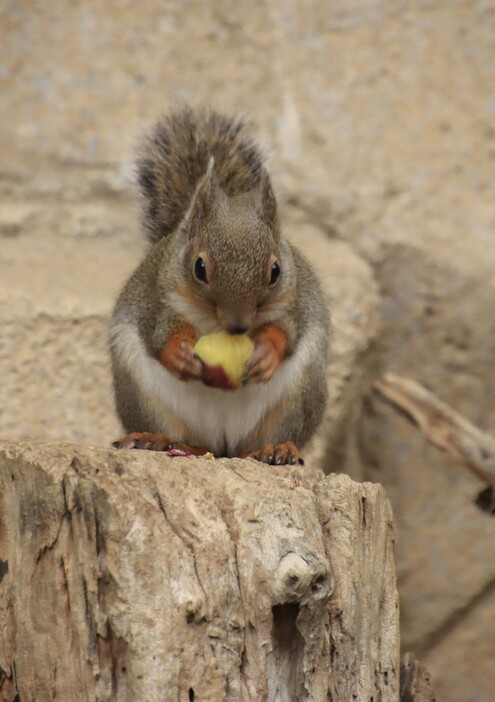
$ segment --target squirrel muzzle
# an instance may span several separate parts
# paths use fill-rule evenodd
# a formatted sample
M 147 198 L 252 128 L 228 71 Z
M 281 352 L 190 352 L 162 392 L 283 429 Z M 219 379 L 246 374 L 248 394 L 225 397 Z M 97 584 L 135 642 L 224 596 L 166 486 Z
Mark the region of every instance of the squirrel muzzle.
M 239 310 L 233 311 L 217 308 L 217 317 L 223 329 L 230 334 L 243 334 L 251 330 L 255 322 L 256 310 L 252 311 L 239 312 Z

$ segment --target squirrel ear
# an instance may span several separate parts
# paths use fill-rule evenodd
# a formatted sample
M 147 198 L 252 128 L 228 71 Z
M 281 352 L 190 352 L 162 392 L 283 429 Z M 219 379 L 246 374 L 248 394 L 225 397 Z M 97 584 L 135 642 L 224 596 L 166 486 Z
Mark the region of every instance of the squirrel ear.
M 217 179 L 214 170 L 214 158 L 212 155 L 209 160 L 207 169 L 205 174 L 197 187 L 186 217 L 186 227 L 191 236 L 194 231 L 195 225 L 210 213 L 217 194 Z
M 260 189 L 261 197 L 262 215 L 265 220 L 272 228 L 276 228 L 278 221 L 277 203 L 276 200 L 267 171 L 263 168 L 260 179 Z

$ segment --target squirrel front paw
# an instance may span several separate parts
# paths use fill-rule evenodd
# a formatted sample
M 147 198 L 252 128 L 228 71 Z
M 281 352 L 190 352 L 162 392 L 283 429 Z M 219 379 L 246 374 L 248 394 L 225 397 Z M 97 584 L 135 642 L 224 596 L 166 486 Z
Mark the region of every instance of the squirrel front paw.
M 259 328 L 251 335 L 255 343 L 255 348 L 249 360 L 248 360 L 243 378 L 243 384 L 252 383 L 268 382 L 271 379 L 285 357 L 287 346 L 287 338 L 285 333 L 280 327 L 270 324 Z
M 168 343 L 163 347 L 159 354 L 159 360 L 161 364 L 179 380 L 203 380 L 203 365 L 201 361 L 194 353 L 193 348 L 195 342 L 188 337 L 185 333 L 178 333 L 172 337 Z

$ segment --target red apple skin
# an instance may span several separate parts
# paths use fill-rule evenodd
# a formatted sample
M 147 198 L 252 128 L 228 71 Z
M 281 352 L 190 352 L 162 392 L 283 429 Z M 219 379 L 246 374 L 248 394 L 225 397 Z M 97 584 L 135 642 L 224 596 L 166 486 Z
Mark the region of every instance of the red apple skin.
M 236 390 L 239 386 L 235 384 L 225 371 L 221 365 L 212 366 L 202 362 L 203 366 L 203 374 L 202 381 L 206 386 L 226 390 Z

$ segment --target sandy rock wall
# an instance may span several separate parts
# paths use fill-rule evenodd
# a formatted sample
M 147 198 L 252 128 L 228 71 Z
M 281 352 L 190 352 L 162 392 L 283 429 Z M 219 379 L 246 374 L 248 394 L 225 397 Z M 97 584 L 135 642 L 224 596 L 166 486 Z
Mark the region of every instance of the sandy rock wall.
M 56 0 L 42 4 L 4 3 L 0 11 L 2 34 L 0 89 L 0 287 L 2 400 L 0 406 L 0 431 L 3 437 L 66 439 L 105 445 L 119 430 L 113 414 L 105 336 L 106 322 L 118 289 L 142 255 L 143 245 L 136 233 L 136 215 L 129 196 L 132 151 L 138 135 L 157 113 L 181 101 L 212 102 L 218 107 L 248 110 L 261 128 L 291 236 L 310 249 L 324 276 L 334 315 L 334 359 L 329 378 L 332 400 L 324 432 L 314 451 L 357 477 L 384 482 L 393 503 L 397 524 L 403 639 L 430 667 L 439 697 L 456 702 L 492 700 L 494 629 L 486 625 L 495 606 L 495 568 L 491 557 L 495 522 L 477 511 L 470 500 L 479 485 L 454 467 L 368 392 L 369 381 L 385 369 L 407 374 L 423 382 L 487 430 L 495 431 L 493 365 L 495 264 L 491 255 L 494 226 L 495 98 L 495 8 L 491 0 L 388 2 L 361 0 L 286 4 L 277 0 L 252 3 L 148 2 L 143 8 L 124 1 L 74 3 Z

